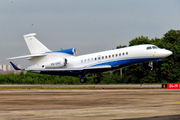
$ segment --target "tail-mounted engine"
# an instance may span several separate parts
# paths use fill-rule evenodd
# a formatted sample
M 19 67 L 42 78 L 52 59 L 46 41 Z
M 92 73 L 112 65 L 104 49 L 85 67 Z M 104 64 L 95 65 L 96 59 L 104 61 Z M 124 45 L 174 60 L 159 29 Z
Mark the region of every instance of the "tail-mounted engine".
M 66 58 L 62 59 L 61 59 L 57 61 L 46 63 L 42 65 L 42 68 L 48 69 L 51 68 L 49 69 L 56 68 L 63 68 L 67 66 L 67 62 L 68 62 Z
M 71 49 L 66 49 L 58 51 L 54 51 L 56 52 L 65 53 L 67 54 L 76 56 L 77 52 L 75 48 L 69 48 Z

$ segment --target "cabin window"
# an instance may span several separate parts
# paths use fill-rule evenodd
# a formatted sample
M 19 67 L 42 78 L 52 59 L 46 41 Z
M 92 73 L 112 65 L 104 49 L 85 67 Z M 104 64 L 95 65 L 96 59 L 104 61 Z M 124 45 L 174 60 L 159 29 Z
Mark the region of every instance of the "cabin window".
M 114 54 L 111 56 L 114 57 Z
M 97 59 L 98 58 L 94 58 L 95 62 Z
M 102 56 L 102 59 L 104 59 L 104 56 Z
M 119 53 L 119 56 L 121 56 L 121 53 Z
M 118 57 L 118 54 L 116 54 L 116 57 Z
M 126 52 L 126 55 L 128 55 L 128 52 Z
M 111 58 L 111 55 L 109 55 L 109 58 Z
M 90 59 L 88 59 L 88 62 L 90 62 Z
M 104 57 L 107 59 L 107 56 Z
M 124 52 L 122 55 L 124 56 Z
M 93 61 L 93 58 L 91 58 L 91 61 Z
M 86 59 L 83 61 L 86 62 Z
M 81 60 L 81 63 L 83 63 L 83 60 Z
M 153 49 L 150 47 L 151 46 L 147 47 L 147 50 Z
M 98 57 L 98 60 L 100 60 L 100 57 Z

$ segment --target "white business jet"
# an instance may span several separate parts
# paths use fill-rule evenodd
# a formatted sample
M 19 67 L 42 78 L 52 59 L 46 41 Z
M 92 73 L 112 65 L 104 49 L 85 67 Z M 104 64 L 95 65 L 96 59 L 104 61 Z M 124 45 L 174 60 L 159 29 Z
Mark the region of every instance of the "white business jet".
M 65 76 L 75 76 L 80 77 L 80 82 L 85 84 L 86 80 L 87 82 L 86 75 L 90 75 L 94 74 L 98 75 L 94 79 L 95 84 L 100 82 L 101 73 L 103 72 L 110 71 L 122 68 L 130 65 L 139 63 L 150 62 L 150 66 L 152 67 L 152 61 L 156 60 L 157 61 L 158 61 L 172 54 L 172 52 L 168 50 L 164 49 L 161 49 L 156 46 L 151 44 L 147 44 L 139 45 L 128 47 L 117 49 L 100 52 L 89 54 L 84 55 L 76 56 L 76 49 L 74 48 L 56 51 L 51 51 L 35 38 L 36 33 L 34 33 L 30 34 L 24 35 L 24 38 L 31 54 L 32 55 L 18 56 L 20 57 L 7 58 L 10 59 L 15 59 L 26 58 L 30 61 L 32 65 L 29 67 L 23 70 L 35 73 L 54 75 Z M 13 66 L 15 70 L 21 70 L 21 69 L 17 67 L 14 63 L 10 62 L 12 66 Z

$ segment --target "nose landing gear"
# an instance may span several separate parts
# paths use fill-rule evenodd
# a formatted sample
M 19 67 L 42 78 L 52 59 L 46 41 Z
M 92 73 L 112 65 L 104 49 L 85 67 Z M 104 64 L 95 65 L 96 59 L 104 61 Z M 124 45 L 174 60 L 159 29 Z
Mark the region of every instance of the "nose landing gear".
M 153 70 L 153 62 L 151 62 L 153 61 L 149 62 L 148 66 L 152 68 L 150 69 Z

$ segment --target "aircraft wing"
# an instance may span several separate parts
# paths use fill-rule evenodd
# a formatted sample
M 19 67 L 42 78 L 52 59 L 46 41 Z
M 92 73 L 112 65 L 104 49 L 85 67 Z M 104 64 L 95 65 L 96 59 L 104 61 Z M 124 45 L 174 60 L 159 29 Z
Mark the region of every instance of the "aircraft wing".
M 55 71 L 57 72 L 60 71 L 58 72 L 63 71 L 82 71 L 87 70 L 100 69 L 108 69 L 112 67 L 109 65 L 101 65 L 99 66 L 88 67 L 78 68 L 65 68 L 51 69 L 26 69 L 24 70 L 31 71 Z
M 78 75 L 84 71 L 92 73 L 94 71 L 105 69 L 109 69 L 112 67 L 109 65 L 102 65 L 89 67 L 77 68 L 66 68 L 50 69 L 30 69 L 32 68 L 22 69 L 18 68 L 14 63 L 10 62 L 14 69 L 17 70 L 25 70 L 31 72 L 37 73 L 41 73 L 55 75 L 73 75 L 71 74 L 76 75 Z
M 87 70 L 98 69 L 107 69 L 112 67 L 109 65 L 98 65 L 100 66 L 87 67 L 83 68 L 83 70 Z
M 56 69 L 24 69 L 27 71 L 82 71 L 84 69 L 78 68 L 60 68 Z

